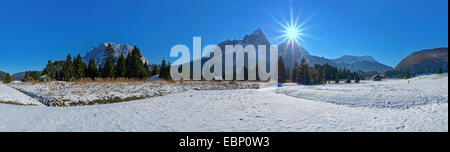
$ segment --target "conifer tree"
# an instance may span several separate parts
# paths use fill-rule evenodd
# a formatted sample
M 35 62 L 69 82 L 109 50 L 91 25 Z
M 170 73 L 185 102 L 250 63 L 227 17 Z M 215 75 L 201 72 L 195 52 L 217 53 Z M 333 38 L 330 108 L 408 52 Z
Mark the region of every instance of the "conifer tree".
M 148 77 L 148 75 L 147 71 L 144 66 L 144 62 L 142 60 L 142 55 L 139 50 L 135 45 L 132 54 L 132 55 L 134 59 L 134 64 L 136 69 L 134 76 L 141 79 Z
M 53 63 L 56 69 L 56 74 L 55 79 L 61 81 L 63 80 L 63 68 L 65 64 L 65 61 L 56 61 Z
M 291 72 L 288 67 L 287 69 L 286 67 L 286 77 L 287 81 L 292 80 L 291 76 L 292 76 Z M 257 77 L 259 76 L 258 74 Z
M 299 77 L 300 71 L 299 66 L 297 62 L 295 62 L 293 67 L 291 79 L 293 82 L 299 82 Z
M 74 63 L 74 78 L 79 79 L 85 77 L 85 72 L 86 66 L 84 62 L 83 62 L 81 57 L 79 53 L 78 55 L 74 60 L 73 65 Z
M 285 67 L 283 58 L 280 56 L 278 59 L 278 82 L 286 82 L 287 78 L 286 73 L 286 69 Z
M 346 83 L 351 83 L 351 75 L 349 74 L 347 74 L 347 78 Z
M 145 77 L 149 77 L 151 74 L 151 70 L 150 72 L 148 63 L 145 63 L 144 66 L 145 73 Z
M 74 74 L 74 69 L 71 56 L 70 53 L 67 57 L 62 70 L 63 78 L 64 81 L 69 81 L 73 78 Z
M 153 68 L 153 70 L 151 76 L 158 75 L 159 73 L 158 66 L 155 64 Z M 191 73 L 192 75 L 192 72 Z
M 98 72 L 97 76 L 100 77 L 104 78 L 102 77 L 104 77 L 103 71 L 104 73 L 102 65 L 99 65 L 98 68 Z
M 168 64 L 168 68 L 166 69 L 167 71 L 166 70 L 167 74 L 167 79 L 169 80 L 173 79 L 172 78 L 170 75 L 171 64 L 169 60 Z
M 405 79 L 410 79 L 411 78 L 410 73 L 411 72 L 407 71 L 405 77 Z
M 340 81 L 338 76 L 336 76 L 335 81 L 336 84 L 341 83 L 338 81 Z
M 98 75 L 97 67 L 94 59 L 91 58 L 89 61 L 88 66 L 86 73 L 86 76 L 92 78 L 90 79 L 95 79 Z
M 320 84 L 324 83 L 322 81 L 322 77 L 319 70 L 317 68 L 313 68 L 310 72 L 310 76 L 312 79 L 312 83 L 315 84 Z
M 126 60 L 124 54 L 122 53 L 119 58 L 117 62 L 116 69 L 116 77 L 125 77 L 126 75 Z
M 133 62 L 134 64 L 133 59 L 131 55 L 133 53 L 128 53 L 125 59 L 126 69 L 125 77 L 126 76 L 128 78 L 132 78 L 133 76 L 133 72 L 135 71 L 134 68 L 136 68 L 132 66 L 134 66 L 133 64 Z
M 112 55 L 109 55 L 102 70 L 103 70 L 102 77 L 107 78 L 114 78 L 115 76 L 115 69 L 114 60 Z
M 306 58 L 302 58 L 299 70 L 299 82 L 306 85 L 309 84 L 310 84 L 309 66 L 305 59 Z
M 166 61 L 164 58 L 161 63 L 161 68 L 159 77 L 162 79 L 167 79 L 169 75 L 169 73 L 167 73 L 168 65 L 167 67 Z
M 131 53 L 132 54 L 128 54 L 125 63 L 126 61 L 126 77 L 131 78 L 144 78 L 148 77 L 148 70 L 145 69 L 145 66 L 143 61 L 142 60 L 142 55 L 139 50 L 135 45 Z
M 47 65 L 46 66 L 43 71 L 43 74 L 48 76 L 51 80 L 52 78 L 52 80 L 56 78 L 56 69 L 52 62 L 50 61 L 52 60 L 49 60 Z
M 354 76 L 355 74 L 354 79 L 355 83 L 359 83 L 361 78 L 360 77 L 358 73 L 359 72 L 355 72 Z

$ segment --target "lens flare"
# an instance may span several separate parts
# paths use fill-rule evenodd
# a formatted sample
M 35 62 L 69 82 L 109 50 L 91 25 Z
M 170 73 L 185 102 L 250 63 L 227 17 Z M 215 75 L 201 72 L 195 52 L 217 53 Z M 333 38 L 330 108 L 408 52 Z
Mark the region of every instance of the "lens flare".
M 280 30 L 281 34 L 277 39 L 282 39 L 283 42 L 287 42 L 287 45 L 291 45 L 294 46 L 294 44 L 305 45 L 303 38 L 310 35 L 305 34 L 304 32 L 306 28 L 304 26 L 306 23 L 310 18 L 309 17 L 304 20 L 300 22 L 299 23 L 299 18 L 297 15 L 294 20 L 294 15 L 292 6 L 292 2 L 291 0 L 290 11 L 290 20 L 285 20 L 281 23 L 278 19 L 274 18 L 277 23 L 283 28 Z
M 288 25 L 283 25 L 284 30 L 283 33 L 285 33 L 281 36 L 283 37 L 287 40 L 289 40 L 291 42 L 296 42 L 296 44 L 301 37 L 302 35 L 301 31 L 302 32 L 301 28 L 294 23 L 292 23 Z

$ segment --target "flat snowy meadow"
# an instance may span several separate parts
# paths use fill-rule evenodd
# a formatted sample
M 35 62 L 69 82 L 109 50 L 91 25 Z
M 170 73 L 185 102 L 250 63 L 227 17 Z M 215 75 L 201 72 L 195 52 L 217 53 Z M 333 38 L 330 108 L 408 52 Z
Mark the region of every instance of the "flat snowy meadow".
M 283 132 L 298 131 L 386 131 L 390 132 L 405 131 L 429 131 L 448 132 L 448 74 L 442 74 L 417 77 L 408 80 L 400 79 L 390 79 L 379 82 L 367 80 L 360 83 L 312 85 L 308 86 L 293 84 L 286 84 L 280 87 L 264 84 L 244 84 L 164 83 L 75 83 L 71 82 L 27 83 L 0 84 L 0 101 L 7 103 L 19 103 L 25 105 L 5 104 L 0 103 L 0 131 L 159 131 L 224 131 L 228 132 L 241 131 L 279 131 Z M 98 104 L 94 101 L 117 98 L 124 99 L 131 97 L 140 97 L 132 101 L 104 104 Z M 79 102 L 95 104 L 89 105 L 69 106 Z

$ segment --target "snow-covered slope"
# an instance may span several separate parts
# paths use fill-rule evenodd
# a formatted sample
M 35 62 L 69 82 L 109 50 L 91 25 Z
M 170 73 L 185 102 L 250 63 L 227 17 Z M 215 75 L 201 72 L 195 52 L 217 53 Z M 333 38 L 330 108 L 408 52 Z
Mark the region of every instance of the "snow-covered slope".
M 275 89 L 274 92 L 290 96 L 317 101 L 322 101 L 354 107 L 365 107 L 388 108 L 399 108 L 403 109 L 412 107 L 414 106 L 435 103 L 448 103 L 448 74 L 443 74 L 441 75 L 431 75 L 419 77 L 407 80 L 403 79 L 399 80 L 386 79 L 381 82 L 373 81 L 363 81 L 358 84 L 348 84 L 342 83 L 338 84 L 318 85 L 309 86 L 301 85 L 287 86 Z
M 0 101 L 5 102 L 13 102 L 26 105 L 30 104 L 35 105 L 42 105 L 40 102 L 12 88 L 3 84 L 0 84 Z
M 269 87 L 260 89 L 187 91 L 181 93 L 130 102 L 102 105 L 71 107 L 35 107 L 4 105 L 0 104 L 0 122 L 0 131 L 437 131 L 448 132 L 448 93 L 442 94 L 444 91 L 448 92 L 448 85 L 443 85 L 449 81 L 447 75 L 412 78 L 410 84 L 416 91 L 401 91 L 400 97 L 405 97 L 402 102 L 415 102 L 416 93 L 433 89 L 429 91 L 445 90 L 434 94 L 424 93 L 421 99 L 429 102 L 411 105 L 406 108 L 376 108 L 376 106 L 348 106 L 347 102 L 348 98 L 340 98 L 341 92 L 347 92 L 354 97 L 354 101 L 363 103 L 372 98 L 358 91 L 359 85 L 366 85 L 374 91 L 385 93 L 377 95 L 382 99 L 397 98 L 396 93 L 405 87 L 408 81 L 398 80 L 376 83 L 349 84 L 344 87 L 337 85 L 329 85 L 335 87 L 335 91 L 324 90 L 317 86 L 316 93 L 308 95 L 315 96 L 315 100 L 305 99 L 305 96 L 291 96 L 275 92 L 281 88 Z M 333 94 L 335 98 L 342 99 L 341 104 L 336 104 L 324 101 L 317 101 L 320 97 L 328 93 Z M 433 102 L 434 97 L 439 95 L 447 97 L 440 102 Z M 309 90 L 302 87 L 297 87 L 298 90 Z M 424 87 L 416 87 L 420 84 Z

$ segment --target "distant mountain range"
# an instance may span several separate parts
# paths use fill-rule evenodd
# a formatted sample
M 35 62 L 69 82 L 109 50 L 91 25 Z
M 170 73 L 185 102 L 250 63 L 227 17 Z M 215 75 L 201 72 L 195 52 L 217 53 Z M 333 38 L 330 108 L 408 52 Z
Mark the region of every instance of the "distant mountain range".
M 121 54 L 122 53 L 123 53 L 125 57 L 129 54 L 127 53 L 131 53 L 133 49 L 133 47 L 127 44 L 106 43 L 104 43 L 102 44 L 101 44 L 97 47 L 93 47 L 83 58 L 83 62 L 85 62 L 87 64 L 91 58 L 94 59 L 97 65 L 102 65 L 105 63 L 107 56 L 105 53 L 105 51 L 109 44 L 113 49 L 113 57 L 115 61 L 117 61 Z M 149 68 L 151 69 L 154 67 L 155 63 L 150 62 L 144 57 L 142 57 L 142 61 L 149 64 Z
M 355 56 L 345 55 L 335 59 L 330 59 L 323 57 L 316 56 L 312 55 L 302 47 L 296 43 L 292 44 L 286 42 L 279 45 L 279 56 L 283 57 L 286 66 L 290 69 L 292 69 L 295 62 L 299 63 L 303 57 L 307 61 L 310 66 L 314 66 L 316 64 L 321 64 L 319 65 L 328 64 L 342 69 L 344 68 L 348 69 L 352 71 L 361 71 L 363 72 L 374 71 L 382 73 L 392 69 L 392 67 L 380 63 L 370 56 Z
M 0 79 L 2 79 L 8 74 L 6 72 L 0 71 Z
M 448 72 L 448 48 L 436 48 L 434 49 L 428 49 L 415 52 L 403 59 L 393 70 L 386 72 L 385 76 L 390 77 L 402 77 L 406 74 L 407 70 L 412 75 L 414 75 L 426 73 L 436 73 L 440 67 L 441 69 L 442 67 L 443 72 Z
M 315 64 L 320 64 L 322 65 L 327 63 L 331 65 L 342 69 L 344 68 L 348 69 L 352 71 L 360 71 L 364 72 L 375 71 L 381 73 L 385 72 L 393 68 L 383 64 L 376 61 L 373 57 L 369 56 L 353 56 L 345 55 L 339 58 L 335 59 L 330 59 L 322 57 L 315 56 L 310 54 L 304 48 L 297 44 L 288 44 L 286 42 L 278 45 L 279 56 L 283 57 L 283 59 L 287 68 L 292 69 L 295 62 L 300 62 L 303 56 L 311 67 Z M 256 29 L 253 33 L 249 35 L 245 35 L 242 40 L 227 40 L 220 43 L 218 45 L 222 50 L 222 54 L 226 53 L 225 50 L 225 45 L 241 45 L 244 47 L 251 44 L 256 46 L 259 45 L 266 45 L 268 50 L 271 45 L 264 34 L 261 29 Z M 201 60 L 204 61 L 209 58 L 205 58 Z M 224 61 L 224 55 L 223 56 Z
M 21 72 L 17 73 L 10 76 L 15 80 L 19 80 L 19 81 L 23 80 L 24 76 L 25 76 L 25 72 Z M 0 79 L 3 79 L 5 77 L 7 73 L 2 71 L 0 71 Z
M 23 80 L 25 76 L 25 72 L 19 72 L 12 75 L 12 76 L 14 80 L 22 81 Z

